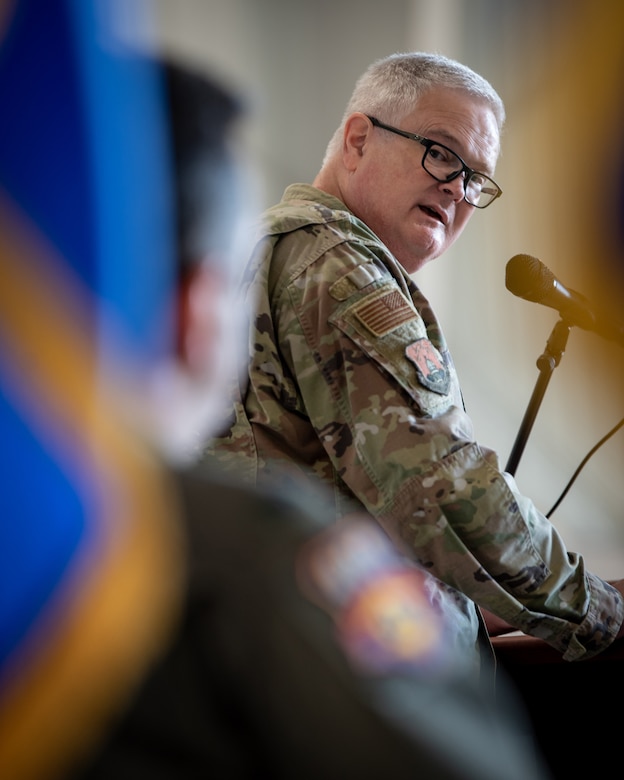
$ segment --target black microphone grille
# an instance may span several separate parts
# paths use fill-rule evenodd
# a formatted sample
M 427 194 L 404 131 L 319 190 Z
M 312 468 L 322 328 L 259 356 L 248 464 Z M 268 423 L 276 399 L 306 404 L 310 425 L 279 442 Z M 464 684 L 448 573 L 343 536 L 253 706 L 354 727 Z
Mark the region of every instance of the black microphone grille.
M 518 297 L 535 302 L 540 302 L 548 292 L 552 290 L 555 280 L 554 274 L 537 258 L 524 254 L 517 254 L 507 262 L 505 282 L 507 289 Z

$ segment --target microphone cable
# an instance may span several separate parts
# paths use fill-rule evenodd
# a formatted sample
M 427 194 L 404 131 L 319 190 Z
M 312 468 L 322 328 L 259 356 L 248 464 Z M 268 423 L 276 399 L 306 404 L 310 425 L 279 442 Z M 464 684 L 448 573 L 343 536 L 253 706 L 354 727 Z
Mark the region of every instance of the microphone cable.
M 565 497 L 576 480 L 581 471 L 594 453 L 624 425 L 624 418 L 622 418 L 607 434 L 594 445 L 582 460 L 557 500 L 545 516 L 549 519 Z

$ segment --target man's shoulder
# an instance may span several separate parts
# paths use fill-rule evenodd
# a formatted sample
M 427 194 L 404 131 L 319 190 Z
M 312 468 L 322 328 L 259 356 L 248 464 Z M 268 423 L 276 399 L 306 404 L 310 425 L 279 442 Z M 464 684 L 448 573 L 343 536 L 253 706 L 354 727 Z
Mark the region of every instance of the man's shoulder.
M 273 289 L 280 289 L 297 279 L 301 285 L 301 275 L 312 269 L 312 275 L 308 274 L 308 284 L 324 285 L 332 282 L 360 266 L 378 264 L 381 273 L 391 259 L 388 251 L 371 230 L 337 199 L 309 185 L 294 185 L 287 190 L 282 201 L 265 212 L 260 221 L 255 252 L 257 265 L 264 265 L 274 281 Z M 322 273 L 314 268 L 322 260 Z
M 267 236 L 281 236 L 298 233 L 297 240 L 309 242 L 313 240 L 340 242 L 347 240 L 375 240 L 374 234 L 337 198 L 308 184 L 294 184 L 287 188 L 281 201 L 265 211 L 259 223 L 260 234 Z

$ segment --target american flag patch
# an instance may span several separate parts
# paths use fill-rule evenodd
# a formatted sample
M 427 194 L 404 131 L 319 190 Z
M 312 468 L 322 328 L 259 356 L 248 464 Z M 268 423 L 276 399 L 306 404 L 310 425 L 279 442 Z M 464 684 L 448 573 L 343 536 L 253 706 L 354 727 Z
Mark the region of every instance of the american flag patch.
M 366 327 L 376 336 L 383 336 L 403 324 L 416 318 L 416 314 L 404 297 L 398 290 L 393 290 L 373 299 L 368 298 L 360 305 L 354 309 L 354 313 L 361 323 Z

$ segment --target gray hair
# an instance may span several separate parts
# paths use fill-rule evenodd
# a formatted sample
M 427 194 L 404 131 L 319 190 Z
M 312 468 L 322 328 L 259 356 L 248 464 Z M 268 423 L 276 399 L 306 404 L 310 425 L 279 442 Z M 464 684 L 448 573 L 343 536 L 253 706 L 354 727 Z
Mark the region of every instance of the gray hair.
M 420 97 L 433 88 L 440 87 L 462 90 L 489 104 L 497 122 L 499 132 L 502 132 L 505 120 L 505 109 L 502 99 L 487 80 L 463 64 L 439 54 L 420 52 L 396 53 L 373 62 L 358 80 L 346 108 L 340 125 L 334 133 L 328 144 L 323 162 L 334 156 L 341 146 L 345 122 L 352 113 L 360 112 L 376 116 L 389 124 L 399 123 L 407 114 L 411 113 Z

